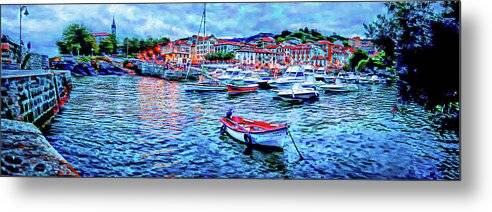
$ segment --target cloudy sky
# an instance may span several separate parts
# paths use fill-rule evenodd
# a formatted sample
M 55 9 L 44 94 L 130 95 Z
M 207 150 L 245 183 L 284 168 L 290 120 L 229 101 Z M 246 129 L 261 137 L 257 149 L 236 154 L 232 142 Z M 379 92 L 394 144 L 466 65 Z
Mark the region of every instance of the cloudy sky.
M 113 15 L 117 25 L 117 35 L 120 40 L 124 37 L 135 37 L 140 38 L 165 36 L 174 39 L 189 36 L 197 33 L 204 4 L 181 3 L 183 4 L 100 4 L 44 5 L 28 5 L 30 15 L 22 19 L 23 40 L 32 42 L 33 51 L 53 56 L 57 54 L 56 41 L 60 39 L 65 26 L 71 23 L 80 23 L 89 27 L 92 31 L 103 32 L 109 32 Z M 294 30 L 302 27 L 315 28 L 325 34 L 336 33 L 347 36 L 363 35 L 364 31 L 362 24 L 371 22 L 379 14 L 384 12 L 383 2 L 332 2 L 316 3 L 207 3 L 207 34 L 211 33 L 217 36 L 226 38 L 250 36 L 262 32 L 268 32 L 277 33 L 285 29 Z M 15 5 L 1 5 L 1 32 L 10 36 L 17 41 L 19 30 L 19 7 Z

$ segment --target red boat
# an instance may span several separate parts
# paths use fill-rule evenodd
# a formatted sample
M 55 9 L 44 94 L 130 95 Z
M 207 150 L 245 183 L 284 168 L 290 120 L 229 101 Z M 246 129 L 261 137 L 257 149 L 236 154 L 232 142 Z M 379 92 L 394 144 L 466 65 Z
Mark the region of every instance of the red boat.
M 223 125 L 221 129 L 221 133 L 228 133 L 231 137 L 244 143 L 248 145 L 252 145 L 276 149 L 283 150 L 284 141 L 287 137 L 287 132 L 288 128 L 287 124 L 275 124 L 262 121 L 252 120 L 246 119 L 242 117 L 238 116 L 230 116 L 230 115 L 219 119 Z
M 241 85 L 227 84 L 226 87 L 229 94 L 233 95 L 245 93 L 252 92 L 256 92 L 259 87 L 258 84 L 251 84 Z

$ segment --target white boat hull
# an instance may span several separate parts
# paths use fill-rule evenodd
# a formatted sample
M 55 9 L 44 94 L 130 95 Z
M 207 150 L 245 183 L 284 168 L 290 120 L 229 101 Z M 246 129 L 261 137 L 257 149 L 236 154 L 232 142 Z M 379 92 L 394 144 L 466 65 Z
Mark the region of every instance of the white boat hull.
M 251 141 L 252 145 L 256 145 L 273 148 L 283 149 L 284 144 L 285 140 L 287 137 L 287 129 L 283 129 L 278 131 L 265 133 L 253 133 L 249 134 L 251 137 Z M 245 133 L 238 132 L 231 129 L 226 126 L 225 125 L 226 131 L 230 136 L 239 141 L 243 143 L 247 143 L 245 141 Z
M 326 86 L 321 86 L 322 89 L 326 91 L 333 92 L 348 92 L 357 91 L 358 89 L 359 88 L 355 85 L 324 85 Z
M 226 90 L 225 86 L 204 86 L 190 85 L 185 88 L 185 91 L 190 92 L 199 92 L 216 91 L 226 91 Z

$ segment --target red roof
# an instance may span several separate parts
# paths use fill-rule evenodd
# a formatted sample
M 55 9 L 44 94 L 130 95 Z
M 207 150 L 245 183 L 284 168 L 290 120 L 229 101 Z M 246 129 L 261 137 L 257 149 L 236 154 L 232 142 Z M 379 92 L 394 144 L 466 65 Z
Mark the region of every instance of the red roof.
M 202 36 L 198 36 L 198 39 L 198 41 L 202 41 L 207 40 L 213 37 L 213 35 L 209 35 L 211 36 L 205 36 L 207 37 Z M 196 35 L 195 35 L 192 36 L 195 38 L 197 37 Z
M 265 42 L 275 42 L 275 40 L 273 38 L 269 37 L 264 37 L 260 38 L 260 41 Z
M 254 49 L 253 51 L 256 53 L 264 53 L 271 54 L 274 52 L 269 51 L 271 50 L 263 49 Z
M 1 49 L 4 50 L 9 50 L 10 48 L 8 43 L 2 43 L 1 45 Z
M 93 32 L 92 35 L 97 37 L 102 36 L 109 36 L 112 35 L 106 32 Z
M 174 45 L 189 45 L 187 40 L 183 39 L 179 40 L 174 41 Z
M 242 43 L 238 42 L 230 41 L 222 40 L 218 40 L 220 41 L 216 44 L 214 45 L 231 45 L 238 46 L 242 46 Z
M 268 45 L 266 46 L 265 47 L 265 48 L 270 49 L 274 49 L 278 48 L 278 45 Z
M 300 45 L 290 46 L 284 46 L 283 48 L 295 50 L 308 49 L 312 48 L 308 45 L 304 44 L 298 44 Z
M 318 43 L 324 45 L 329 45 L 333 43 L 327 40 L 321 40 L 319 41 L 318 42 Z

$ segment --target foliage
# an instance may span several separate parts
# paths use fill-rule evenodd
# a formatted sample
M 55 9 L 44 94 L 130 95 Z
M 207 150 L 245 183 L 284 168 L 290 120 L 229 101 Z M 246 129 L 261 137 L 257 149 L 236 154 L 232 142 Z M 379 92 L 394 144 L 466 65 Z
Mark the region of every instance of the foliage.
M 293 32 L 291 32 L 287 30 L 282 31 L 281 34 L 277 35 L 274 36 L 277 42 L 282 42 L 287 40 L 291 40 L 298 39 L 303 43 L 318 41 L 327 39 L 327 37 L 322 35 L 322 34 L 315 29 L 310 29 L 306 27 Z
M 205 57 L 205 59 L 213 61 L 211 60 L 230 60 L 235 58 L 235 54 L 232 52 L 214 52 L 212 53 L 208 53 Z
M 165 45 L 170 42 L 170 39 L 166 37 L 162 37 L 157 39 L 150 38 L 144 39 L 130 38 L 126 37 L 128 38 L 124 38 L 121 48 L 126 55 L 127 48 L 128 46 L 128 53 L 129 55 L 133 55 L 137 54 L 141 51 L 150 48 L 152 48 L 158 44 Z
M 349 44 L 348 40 L 343 40 L 342 42 L 344 47 L 348 47 L 349 45 Z
M 101 41 L 99 45 L 99 53 L 102 54 L 115 54 L 117 51 L 117 45 L 116 38 L 114 35 L 110 35 Z
M 415 97 L 424 104 L 430 107 L 437 105 L 458 101 L 459 81 L 459 1 L 448 1 L 438 2 L 417 1 L 413 2 L 386 2 L 387 14 L 379 15 L 376 21 L 365 26 L 367 36 L 374 39 L 376 44 L 382 48 L 388 54 L 387 59 L 395 63 L 400 73 L 400 78 L 410 85 L 410 89 L 405 89 L 403 94 L 408 97 Z
M 77 55 L 75 54 L 86 55 L 90 55 L 93 49 L 96 53 L 98 51 L 98 47 L 95 39 L 90 32 L 90 31 L 86 26 L 79 24 L 69 24 L 65 29 L 62 36 L 62 39 L 56 43 L 61 54 L 70 54 Z
M 387 14 L 379 15 L 373 23 L 364 26 L 368 37 L 374 39 L 376 44 L 387 53 L 385 64 L 395 64 L 403 83 L 400 89 L 401 96 L 405 99 L 413 99 L 430 109 L 436 111 L 436 106 L 440 105 L 445 108 L 443 111 L 453 110 L 452 115 L 459 113 L 449 104 L 453 102 L 459 102 L 460 34 L 459 1 L 419 1 L 405 2 L 386 2 Z M 446 126 L 457 126 L 458 115 L 453 115 L 454 124 Z
M 79 57 L 77 58 L 77 62 L 90 62 L 92 59 L 92 57 L 86 56 L 82 56 L 84 57 Z
M 353 70 L 360 70 L 356 68 L 358 66 L 360 61 L 368 59 L 368 54 L 364 50 L 358 49 L 354 52 L 354 54 L 349 58 L 349 62 L 348 64 L 350 69 Z

